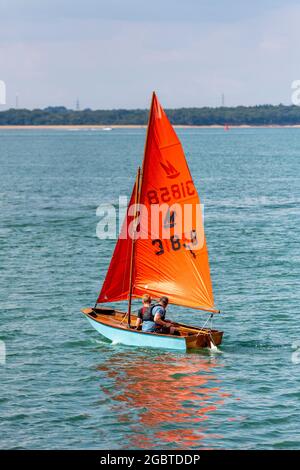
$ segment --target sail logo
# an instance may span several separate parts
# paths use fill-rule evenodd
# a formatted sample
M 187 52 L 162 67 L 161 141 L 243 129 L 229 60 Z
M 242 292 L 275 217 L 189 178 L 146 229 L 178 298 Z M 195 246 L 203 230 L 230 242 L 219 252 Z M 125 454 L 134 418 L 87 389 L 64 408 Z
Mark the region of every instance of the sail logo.
M 4 81 L 2 80 L 0 80 L 0 105 L 5 105 L 6 103 L 6 85 Z
M 180 174 L 180 172 L 176 170 L 176 169 L 167 159 L 166 164 L 160 162 L 160 164 L 164 170 L 168 178 L 172 179 L 177 178 Z

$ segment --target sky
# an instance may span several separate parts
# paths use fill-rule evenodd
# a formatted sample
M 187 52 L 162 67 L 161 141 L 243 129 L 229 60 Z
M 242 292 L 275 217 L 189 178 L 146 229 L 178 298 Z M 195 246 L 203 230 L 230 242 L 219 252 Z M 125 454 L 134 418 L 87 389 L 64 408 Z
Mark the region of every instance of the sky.
M 300 2 L 295 0 L 214 0 L 0 0 L 0 79 L 6 83 L 6 105 L 0 105 L 0 110 L 15 106 L 17 94 L 19 107 L 36 108 L 62 105 L 74 109 L 78 97 L 81 109 L 144 108 L 149 106 L 152 90 L 156 91 L 163 106 L 167 108 L 186 107 L 221 106 L 223 93 L 226 106 L 265 104 L 291 104 L 291 83 L 300 78 Z

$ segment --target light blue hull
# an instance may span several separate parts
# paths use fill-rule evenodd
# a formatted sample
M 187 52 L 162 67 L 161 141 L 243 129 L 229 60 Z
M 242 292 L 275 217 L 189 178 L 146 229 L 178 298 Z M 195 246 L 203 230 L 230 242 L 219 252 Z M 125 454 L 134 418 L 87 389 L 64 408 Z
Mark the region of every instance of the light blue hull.
M 167 336 L 150 333 L 145 333 L 112 327 L 94 320 L 87 316 L 87 318 L 93 327 L 102 335 L 116 344 L 118 343 L 131 346 L 165 349 L 186 351 L 186 343 L 185 338 L 174 336 Z

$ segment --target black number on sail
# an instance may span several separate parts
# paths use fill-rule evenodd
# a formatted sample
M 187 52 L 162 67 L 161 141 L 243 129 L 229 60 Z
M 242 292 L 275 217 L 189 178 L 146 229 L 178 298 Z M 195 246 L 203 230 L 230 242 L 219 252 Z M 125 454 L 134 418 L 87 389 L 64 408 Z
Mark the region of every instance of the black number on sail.
M 160 255 L 164 254 L 164 250 L 162 241 L 160 239 L 156 239 L 152 241 L 152 244 L 153 246 L 158 245 L 159 249 L 159 250 L 154 253 L 159 256 Z
M 179 238 L 175 235 L 173 236 L 171 236 L 170 239 L 172 247 L 173 250 L 176 251 L 180 250 L 181 246 L 181 244 Z
M 197 238 L 197 234 L 195 229 L 192 229 L 191 232 L 191 243 L 184 243 L 184 247 L 188 250 L 189 250 L 193 257 L 196 258 L 196 256 L 192 248 L 196 246 L 197 246 L 198 242 Z
M 171 213 L 169 208 L 168 210 L 165 217 L 164 222 L 164 228 L 166 229 L 170 228 L 174 228 L 176 224 L 175 223 L 175 219 L 176 213 L 175 211 L 171 211 Z

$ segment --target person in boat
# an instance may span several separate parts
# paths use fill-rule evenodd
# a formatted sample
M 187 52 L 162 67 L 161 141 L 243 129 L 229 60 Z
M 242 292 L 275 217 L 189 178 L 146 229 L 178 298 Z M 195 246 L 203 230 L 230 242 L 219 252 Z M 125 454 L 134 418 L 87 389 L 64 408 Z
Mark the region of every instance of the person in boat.
M 173 327 L 171 322 L 165 320 L 166 314 L 166 310 L 169 302 L 167 297 L 164 296 L 159 299 L 159 303 L 149 308 L 144 312 L 143 316 L 142 331 L 147 332 L 153 332 L 163 334 L 172 334 L 179 335 L 179 332 Z
M 138 310 L 138 317 L 136 323 L 136 329 L 140 330 L 143 321 L 143 317 L 146 312 L 151 308 L 151 298 L 149 294 L 144 294 L 142 298 L 143 307 Z

